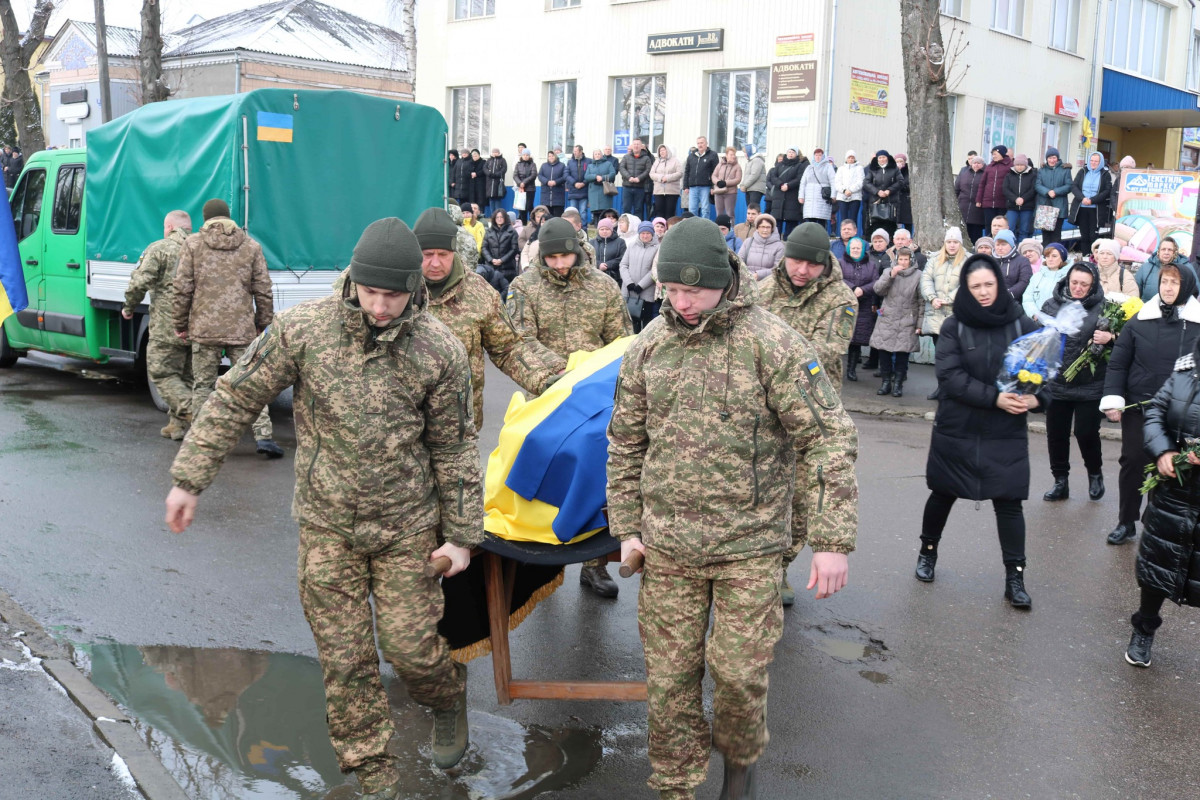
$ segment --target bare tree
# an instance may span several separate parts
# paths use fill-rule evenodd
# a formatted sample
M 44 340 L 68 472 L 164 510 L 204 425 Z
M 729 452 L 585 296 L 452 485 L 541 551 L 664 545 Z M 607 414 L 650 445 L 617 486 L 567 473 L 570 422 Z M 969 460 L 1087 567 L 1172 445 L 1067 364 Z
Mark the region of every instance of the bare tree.
M 963 70 L 956 71 L 956 61 L 967 45 L 956 31 L 948 41 L 954 51 L 947 53 L 940 26 L 939 0 L 901 0 L 901 40 L 907 109 L 907 134 L 913 218 L 916 230 L 923 232 L 927 242 L 940 241 L 942 233 L 949 226 L 964 227 L 953 186 L 947 94 L 962 77 Z
M 46 148 L 39 101 L 29 76 L 32 57 L 43 39 L 54 5 L 53 0 L 37 0 L 28 31 L 23 39 L 20 34 L 11 0 L 0 0 L 0 25 L 3 29 L 0 39 L 0 67 L 5 75 L 4 87 L 0 102 L 12 109 L 18 143 L 27 156 Z
M 161 26 L 161 8 L 158 0 L 143 0 L 141 15 L 141 35 L 139 51 L 139 72 L 142 103 L 145 104 L 167 100 L 171 93 L 164 80 L 162 66 L 163 41 Z
M 396 23 L 399 22 L 399 29 L 404 43 L 406 60 L 406 69 L 415 97 L 415 82 L 417 51 L 417 40 L 415 30 L 415 10 L 416 0 L 388 0 L 388 8 L 387 18 L 389 26 L 396 30 Z

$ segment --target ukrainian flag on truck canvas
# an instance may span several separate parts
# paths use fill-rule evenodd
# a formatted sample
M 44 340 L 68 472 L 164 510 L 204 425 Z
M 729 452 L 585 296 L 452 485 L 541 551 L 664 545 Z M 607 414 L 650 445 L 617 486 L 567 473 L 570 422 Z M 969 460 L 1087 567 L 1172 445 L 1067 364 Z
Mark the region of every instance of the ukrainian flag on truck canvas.
M 26 309 L 28 302 L 24 277 L 15 234 L 15 227 L 7 222 L 12 216 L 6 196 L 4 208 L 9 210 L 6 218 L 0 220 L 0 325 L 10 314 Z
M 261 141 L 267 141 L 291 143 L 293 139 L 293 115 L 261 111 L 257 111 L 257 139 Z

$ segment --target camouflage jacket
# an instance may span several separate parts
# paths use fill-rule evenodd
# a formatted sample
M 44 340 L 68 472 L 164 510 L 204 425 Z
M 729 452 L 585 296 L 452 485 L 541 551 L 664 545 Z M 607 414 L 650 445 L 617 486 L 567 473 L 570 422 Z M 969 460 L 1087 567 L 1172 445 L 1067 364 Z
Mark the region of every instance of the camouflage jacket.
M 347 283 L 342 294 L 306 302 L 282 312 L 218 384 L 191 427 L 171 470 L 175 485 L 197 494 L 212 484 L 220 464 L 267 402 L 294 383 L 296 489 L 292 512 L 299 522 L 349 532 L 362 521 L 374 521 L 415 533 L 438 525 L 447 541 L 470 547 L 481 541 L 483 508 L 479 456 L 470 403 L 470 373 L 466 351 L 455 336 L 423 308 L 423 291 L 399 323 L 378 332 L 365 321 L 352 285 Z
M 663 315 L 647 326 L 626 352 L 621 365 L 609 429 L 608 498 L 610 529 L 618 539 L 640 536 L 648 548 L 659 549 L 677 561 L 697 565 L 731 561 L 783 552 L 790 545 L 793 492 L 805 492 L 805 507 L 815 511 L 807 522 L 813 551 L 849 552 L 854 549 L 857 529 L 856 430 L 821 366 L 813 346 L 738 290 L 741 280 L 735 280 L 722 303 L 692 328 L 664 301 Z
M 517 276 L 510 284 L 507 300 L 507 310 L 518 331 L 537 340 L 559 356 L 567 359 L 572 352 L 596 350 L 622 336 L 631 335 L 632 325 L 625 303 L 615 282 L 594 268 L 576 265 L 565 278 L 545 266 L 540 255 L 531 264 L 528 270 Z
M 474 420 L 477 430 L 482 424 L 485 349 L 498 368 L 531 394 L 539 394 L 546 388 L 546 382 L 566 368 L 566 360 L 532 338 L 523 338 L 513 324 L 496 291 L 480 276 L 457 262 L 454 269 L 462 274 L 461 279 L 429 303 L 429 312 L 449 328 L 466 348 L 471 366 Z
M 161 342 L 179 343 L 172 320 L 174 301 L 174 280 L 182 246 L 187 235 L 183 230 L 176 228 L 167 237 L 151 244 L 143 252 L 131 276 L 125 296 L 124 311 L 131 313 L 141 302 L 146 293 L 150 292 L 149 334 L 151 338 Z
M 198 232 L 187 237 L 182 246 L 174 283 L 173 327 L 175 331 L 186 332 L 190 342 L 209 345 L 247 345 L 273 321 L 272 285 L 261 246 L 230 219 L 218 217 L 208 220 Z
M 786 270 L 786 263 L 782 258 L 771 274 L 759 284 L 761 306 L 778 316 L 815 347 L 820 363 L 828 374 L 836 389 L 841 390 L 844 368 L 843 357 L 848 352 L 858 313 L 858 301 L 843 279 L 840 271 L 829 266 L 816 281 L 811 281 L 798 292 L 794 291 Z
M 456 252 L 463 264 L 473 270 L 479 259 L 480 252 L 475 237 L 462 226 L 464 218 L 460 207 L 456 204 L 450 204 L 447 211 L 458 226 L 456 237 Z

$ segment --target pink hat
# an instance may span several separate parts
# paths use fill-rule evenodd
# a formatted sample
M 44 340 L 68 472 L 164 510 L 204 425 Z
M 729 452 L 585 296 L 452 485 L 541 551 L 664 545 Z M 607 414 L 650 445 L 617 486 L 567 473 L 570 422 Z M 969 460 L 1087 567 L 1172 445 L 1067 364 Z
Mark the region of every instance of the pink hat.
M 600 220 L 597 225 L 597 230 L 600 232 L 610 232 L 615 228 L 615 224 L 611 219 L 606 217 Z

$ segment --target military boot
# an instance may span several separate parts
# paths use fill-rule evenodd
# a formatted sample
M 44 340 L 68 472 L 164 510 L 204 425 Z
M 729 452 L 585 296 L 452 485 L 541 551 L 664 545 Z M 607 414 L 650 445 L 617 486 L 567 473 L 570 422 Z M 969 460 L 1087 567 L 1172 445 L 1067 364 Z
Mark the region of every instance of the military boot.
M 852 353 L 847 355 L 847 364 L 845 378 L 847 381 L 856 382 L 858 381 L 856 370 L 858 362 L 858 356 Z
M 906 379 L 906 375 L 901 373 L 897 373 L 894 378 L 891 395 L 896 398 L 899 398 L 903 396 L 903 387 Z
M 268 460 L 283 458 L 285 454 L 283 449 L 271 439 L 262 439 L 256 441 L 256 453 L 265 455 Z
M 432 737 L 432 752 L 435 765 L 444 770 L 454 767 L 463 758 L 469 742 L 468 721 L 466 703 L 466 691 L 465 687 L 449 709 L 434 710 L 434 723 Z
M 164 426 L 160 431 L 160 435 L 165 438 L 175 441 L 179 441 L 183 439 L 187 431 L 187 427 L 185 423 L 175 418 L 171 418 L 167 426 Z
M 586 587 L 599 597 L 606 598 L 617 598 L 619 591 L 618 587 L 609 574 L 606 565 L 600 565 L 589 562 L 583 565 L 580 574 L 580 584 Z
M 400 782 L 398 781 L 375 792 L 363 792 L 360 796 L 361 800 L 400 800 L 401 796 L 401 789 Z
M 789 607 L 795 604 L 795 591 L 789 584 L 786 570 L 783 577 L 781 592 L 782 604 L 785 607 Z
M 723 784 L 719 800 L 756 800 L 757 796 L 755 777 L 755 764 L 739 765 L 731 764 L 726 760 L 724 766 Z

